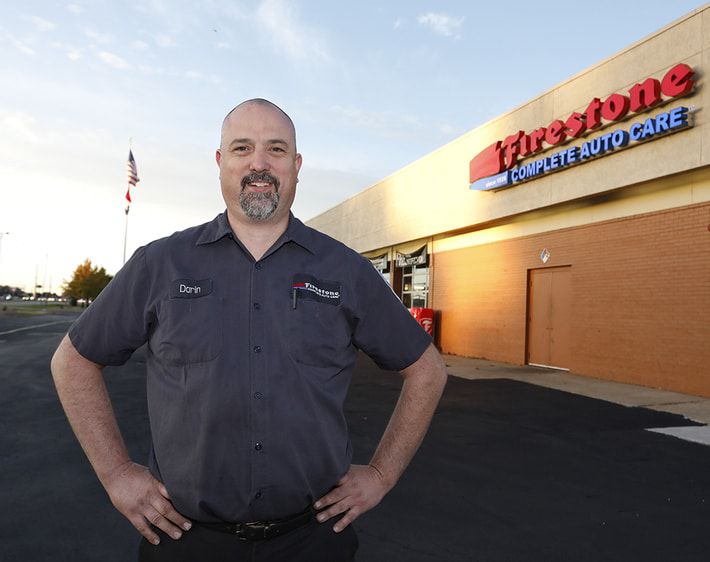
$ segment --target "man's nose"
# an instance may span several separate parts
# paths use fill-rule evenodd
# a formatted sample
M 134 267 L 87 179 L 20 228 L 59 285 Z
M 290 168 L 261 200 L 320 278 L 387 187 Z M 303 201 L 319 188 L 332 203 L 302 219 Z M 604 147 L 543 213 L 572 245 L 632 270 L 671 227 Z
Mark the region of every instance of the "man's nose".
M 268 156 L 266 152 L 258 149 L 253 152 L 252 158 L 250 164 L 250 169 L 254 171 L 264 171 L 270 168 Z

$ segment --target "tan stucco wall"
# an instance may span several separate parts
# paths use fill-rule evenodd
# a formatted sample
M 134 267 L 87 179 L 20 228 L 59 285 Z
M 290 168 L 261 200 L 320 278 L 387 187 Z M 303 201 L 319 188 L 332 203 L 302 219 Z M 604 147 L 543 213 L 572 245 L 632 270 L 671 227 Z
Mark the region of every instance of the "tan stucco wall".
M 620 189 L 610 194 L 546 208 L 513 217 L 503 224 L 458 235 L 435 237 L 433 241 L 433 253 L 443 252 L 567 228 L 590 224 L 706 202 L 710 202 L 710 166 L 702 169 L 657 179 Z
M 704 83 L 705 68 L 710 68 L 710 5 L 706 5 L 600 63 L 580 73 L 538 97 L 466 134 L 311 220 L 307 223 L 363 252 L 456 230 L 461 230 L 602 193 L 672 175 L 700 169 L 710 164 L 710 130 L 708 120 L 710 96 Z M 685 98 L 673 101 L 652 112 L 631 115 L 625 123 L 612 125 L 607 132 L 681 105 L 693 106 L 693 128 L 655 140 L 498 192 L 477 192 L 469 190 L 468 167 L 470 159 L 492 143 L 522 129 L 528 133 L 557 119 L 566 119 L 572 111 L 583 111 L 593 97 L 605 98 L 615 92 L 626 94 L 631 86 L 651 76 L 661 79 L 667 70 L 681 62 L 689 65 L 696 71 L 694 92 Z M 563 147 L 578 145 L 603 133 L 596 132 Z M 688 204 L 673 196 L 666 199 L 666 205 Z M 533 159 L 559 151 L 561 146 L 536 155 Z

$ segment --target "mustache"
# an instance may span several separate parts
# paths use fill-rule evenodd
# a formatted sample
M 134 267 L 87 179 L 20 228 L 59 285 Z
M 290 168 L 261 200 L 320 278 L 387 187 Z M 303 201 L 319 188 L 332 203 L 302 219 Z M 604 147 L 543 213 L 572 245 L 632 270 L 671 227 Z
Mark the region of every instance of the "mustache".
M 276 191 L 279 191 L 280 183 L 278 179 L 267 172 L 252 172 L 241 179 L 241 185 L 243 190 L 249 183 L 264 182 L 268 182 L 274 185 Z

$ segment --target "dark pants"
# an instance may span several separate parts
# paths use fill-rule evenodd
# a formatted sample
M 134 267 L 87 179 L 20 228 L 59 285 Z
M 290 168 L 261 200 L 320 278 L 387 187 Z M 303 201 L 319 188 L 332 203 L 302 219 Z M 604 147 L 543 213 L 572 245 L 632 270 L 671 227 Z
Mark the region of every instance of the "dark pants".
M 178 540 L 174 540 L 155 527 L 161 541 L 159 545 L 153 545 L 143 538 L 139 547 L 139 562 L 337 562 L 352 562 L 358 547 L 358 538 L 351 525 L 338 534 L 331 530 L 336 520 L 331 520 L 321 524 L 315 520 L 282 536 L 263 541 L 244 541 L 233 535 L 195 525 Z

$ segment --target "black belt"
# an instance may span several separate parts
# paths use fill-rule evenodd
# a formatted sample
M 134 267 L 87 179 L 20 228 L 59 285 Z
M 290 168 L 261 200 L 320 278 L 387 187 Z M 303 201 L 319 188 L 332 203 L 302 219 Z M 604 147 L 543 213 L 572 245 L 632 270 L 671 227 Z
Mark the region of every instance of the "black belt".
M 206 528 L 230 534 L 237 536 L 240 540 L 251 541 L 267 540 L 284 534 L 308 523 L 314 519 L 315 512 L 313 508 L 309 506 L 307 510 L 296 515 L 281 519 L 269 521 L 258 521 L 246 523 L 236 523 L 218 522 L 218 523 L 194 521 L 193 524 Z

